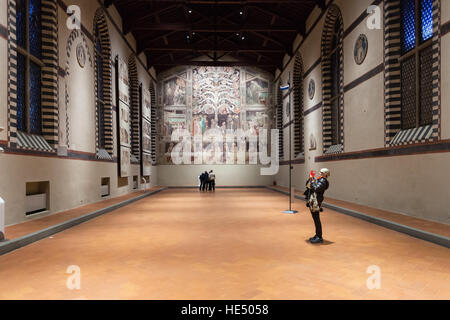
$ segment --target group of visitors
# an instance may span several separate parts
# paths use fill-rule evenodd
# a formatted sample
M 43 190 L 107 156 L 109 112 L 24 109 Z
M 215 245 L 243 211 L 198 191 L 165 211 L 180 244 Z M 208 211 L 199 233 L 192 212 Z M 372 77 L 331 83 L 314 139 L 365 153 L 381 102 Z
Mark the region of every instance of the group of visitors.
M 209 173 L 206 171 L 199 176 L 199 187 L 200 191 L 215 191 L 215 178 L 216 178 L 214 173 L 212 169 Z

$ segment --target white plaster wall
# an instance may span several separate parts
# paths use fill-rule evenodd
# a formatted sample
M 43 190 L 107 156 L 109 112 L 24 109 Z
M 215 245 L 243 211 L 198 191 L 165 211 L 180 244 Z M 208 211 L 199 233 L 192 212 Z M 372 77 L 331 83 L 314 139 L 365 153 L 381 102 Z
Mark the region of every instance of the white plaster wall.
M 344 114 L 344 130 L 345 152 L 350 152 L 384 147 L 384 100 L 383 102 L 384 89 L 383 85 L 384 73 L 380 74 L 361 84 L 357 87 L 345 93 L 344 102 L 345 109 Z
M 0 0 L 0 24 L 4 26 L 8 25 L 7 24 L 7 0 Z
M 69 119 L 69 149 L 72 150 L 94 153 L 96 152 L 96 142 L 95 138 L 96 130 L 96 117 L 94 81 L 94 64 L 91 66 L 87 60 L 85 67 L 81 68 L 77 62 L 76 53 L 76 48 L 79 43 L 82 43 L 82 38 L 78 37 L 73 43 L 69 63 L 69 75 L 65 77 L 69 98 L 68 110 L 67 111 Z M 92 50 L 90 54 L 93 60 L 94 58 Z
M 300 49 L 303 58 L 304 68 L 305 71 L 309 70 L 310 68 L 317 60 L 321 55 L 321 46 L 320 48 L 322 32 L 322 27 L 318 27 L 323 25 L 324 18 L 322 18 L 317 25 L 311 32 L 309 36 L 305 40 L 305 41 Z M 316 67 L 320 69 L 320 66 Z
M 328 195 L 331 197 L 369 206 L 431 220 L 438 221 L 450 224 L 450 191 L 447 182 L 450 177 L 450 153 L 434 154 L 360 160 L 344 161 L 322 164 L 322 166 L 328 166 L 332 172 L 332 176 L 330 180 L 331 185 Z M 426 192 L 431 187 L 435 192 Z
M 306 24 L 306 30 L 308 31 L 312 28 L 314 23 L 316 20 L 320 15 L 322 10 L 316 5 L 310 15 L 307 19 Z
M 362 75 L 375 68 L 384 62 L 384 30 L 371 30 L 367 28 L 366 20 L 357 26 L 344 40 L 344 64 L 345 70 L 344 85 L 346 85 L 357 79 Z M 361 34 L 365 34 L 369 43 L 367 56 L 363 63 L 359 65 L 355 62 L 354 55 L 354 47 L 358 38 Z M 376 86 L 384 86 L 384 84 L 380 84 Z M 383 11 L 381 11 L 381 15 L 383 16 Z M 356 16 L 351 18 L 356 19 Z
M 373 3 L 373 0 L 335 0 L 334 3 L 336 5 L 340 8 L 343 19 L 344 27 L 345 31 L 362 13 L 366 11 L 369 6 Z
M 162 186 L 198 186 L 198 176 L 203 172 L 213 170 L 216 175 L 216 182 L 217 186 L 263 186 L 273 184 L 274 178 L 273 176 L 262 176 L 260 170 L 261 166 L 253 165 L 184 165 L 180 166 L 162 165 L 158 167 L 158 184 Z
M 341 161 L 322 163 L 317 163 L 306 161 L 306 166 L 295 165 L 293 173 L 293 185 L 298 189 L 304 189 L 306 178 L 310 170 L 318 170 L 325 167 L 331 169 L 330 187 L 325 196 L 380 209 L 434 221 L 450 224 L 450 213 L 448 209 L 450 205 L 450 192 L 446 182 L 450 177 L 450 153 L 378 158 L 371 159 Z M 284 186 L 288 186 L 288 166 L 282 166 L 277 177 L 277 183 Z M 436 192 L 424 192 L 430 185 Z
M 101 178 L 110 177 L 111 194 L 109 198 L 132 192 L 132 177 L 129 178 L 129 186 L 118 189 L 117 164 L 100 162 L 61 159 L 53 158 L 23 156 L 6 154 L 0 154 L 0 175 L 2 179 L 0 185 L 0 192 L 6 203 L 6 226 L 42 216 L 37 214 L 28 219 L 25 215 L 25 195 L 27 182 L 50 181 L 50 212 L 55 213 L 102 200 L 100 193 Z M 133 175 L 139 175 L 139 166 L 133 166 Z
M 94 27 L 94 18 L 96 11 L 99 7 L 97 0 L 70 0 L 70 2 L 67 0 L 63 0 L 66 5 L 77 5 L 80 7 L 81 11 L 81 21 L 82 25 L 84 25 L 91 34 L 95 34 L 93 33 Z M 61 23 L 64 23 L 60 20 L 59 25 L 61 28 Z
M 297 49 L 303 39 L 303 38 L 299 33 L 293 43 L 292 48 L 293 52 Z
M 441 24 L 444 24 L 450 20 L 450 1 L 446 0 L 441 0 Z

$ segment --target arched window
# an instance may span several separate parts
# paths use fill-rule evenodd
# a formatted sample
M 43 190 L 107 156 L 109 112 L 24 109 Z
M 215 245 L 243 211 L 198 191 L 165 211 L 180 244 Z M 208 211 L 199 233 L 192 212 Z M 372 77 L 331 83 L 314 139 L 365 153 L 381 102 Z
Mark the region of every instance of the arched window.
M 396 146 L 437 141 L 440 137 L 440 19 L 440 0 L 385 0 L 384 6 L 385 16 L 385 110 L 386 126 L 385 130 L 386 146 Z
M 16 3 L 16 27 L 17 49 L 17 130 L 25 133 L 42 135 L 42 119 L 41 90 L 42 86 L 41 73 L 44 66 L 42 59 L 42 31 L 41 4 L 41 0 L 18 0 Z
M 131 141 L 132 149 L 131 151 L 138 161 L 140 156 L 139 120 L 139 108 L 140 110 L 139 101 L 140 101 L 139 94 L 139 84 L 137 70 L 136 61 L 133 53 L 128 60 L 128 68 L 130 85 L 129 89 L 130 93 L 130 101 L 131 103 L 130 108 L 131 130 Z
M 303 105 L 303 65 L 302 60 L 300 55 L 298 54 L 295 59 L 294 72 L 294 118 L 295 116 L 294 125 L 294 146 L 295 156 L 301 156 L 304 152 L 304 128 Z
M 433 34 L 432 8 L 433 4 L 433 0 L 401 0 L 401 39 L 402 56 L 400 57 L 401 69 L 401 92 L 402 96 L 401 129 L 404 130 L 430 125 L 433 123 L 433 110 L 432 105 L 433 83 L 432 78 L 433 56 L 432 40 Z
M 322 41 L 322 57 L 323 97 L 323 134 L 324 152 L 328 154 L 342 152 L 344 143 L 344 108 L 343 71 L 343 25 L 341 13 L 337 6 L 332 5 L 329 10 L 325 23 Z
M 8 6 L 8 102 L 9 125 L 8 130 L 8 142 L 10 147 L 36 151 L 55 152 L 58 142 L 58 48 L 53 45 L 57 42 L 57 5 L 56 0 L 11 0 L 7 2 Z
M 104 88 L 104 82 L 103 78 L 104 68 L 103 70 L 104 62 L 103 51 L 98 27 L 96 27 L 95 32 L 96 43 L 95 44 L 95 52 L 96 62 L 95 66 L 96 72 L 96 94 L 97 116 L 98 140 L 98 149 L 105 149 L 106 146 L 105 141 L 105 125 L 104 127 L 105 119 L 105 111 Z
M 113 136 L 112 105 L 112 75 L 111 52 L 111 46 L 106 19 L 103 11 L 100 7 L 96 12 L 94 20 L 95 68 L 95 82 L 97 135 L 96 133 L 97 143 L 97 157 L 101 159 L 106 159 L 110 160 L 113 153 Z

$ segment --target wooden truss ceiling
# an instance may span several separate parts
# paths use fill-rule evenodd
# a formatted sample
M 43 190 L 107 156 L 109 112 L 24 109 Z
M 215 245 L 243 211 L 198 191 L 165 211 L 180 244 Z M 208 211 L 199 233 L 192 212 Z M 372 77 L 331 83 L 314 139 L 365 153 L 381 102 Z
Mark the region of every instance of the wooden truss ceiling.
M 305 21 L 316 4 L 323 9 L 325 5 L 325 0 L 180 0 L 105 0 L 105 7 L 115 5 L 123 19 L 123 30 L 125 34 L 132 33 L 136 40 L 138 54 L 145 52 L 150 65 L 154 66 L 158 73 L 178 65 L 204 65 L 223 66 L 242 65 L 257 66 L 265 70 L 272 72 L 281 67 L 282 60 L 285 54 L 292 55 L 292 44 L 298 34 L 305 34 Z

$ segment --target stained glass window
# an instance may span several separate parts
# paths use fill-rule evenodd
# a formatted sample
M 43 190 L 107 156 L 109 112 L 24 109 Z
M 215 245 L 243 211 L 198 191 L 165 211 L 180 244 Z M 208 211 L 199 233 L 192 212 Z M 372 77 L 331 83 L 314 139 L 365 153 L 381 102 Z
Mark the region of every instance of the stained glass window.
M 18 58 L 17 63 L 17 129 L 20 131 L 26 131 L 27 126 L 26 125 L 26 116 L 27 112 L 26 97 L 26 60 L 23 55 L 19 54 L 17 58 Z
M 432 60 L 432 55 L 433 53 L 432 46 L 428 46 L 427 48 L 420 52 L 420 71 L 421 75 L 420 80 L 420 108 L 419 113 L 420 125 L 423 126 L 430 124 L 432 124 L 433 120 L 433 74 L 432 69 L 433 65 Z
M 403 0 L 401 9 L 402 11 L 402 24 L 403 28 L 402 33 L 402 46 L 403 52 L 407 52 L 413 49 L 416 45 L 416 41 L 415 12 L 415 0 Z
M 41 41 L 42 37 L 41 36 L 41 7 L 40 0 L 29 0 L 29 28 L 30 50 L 31 54 L 40 59 L 41 57 L 41 52 L 42 48 Z
M 25 0 L 17 0 L 16 3 L 16 33 L 17 45 L 18 45 L 24 48 L 26 47 L 26 22 L 27 16 L 26 12 L 27 12 L 26 6 L 27 8 L 27 1 Z
M 41 70 L 39 66 L 33 62 L 30 62 L 30 86 L 29 90 L 30 94 L 30 112 L 29 110 L 30 116 L 30 133 L 35 134 L 41 134 Z
M 33 134 L 42 134 L 41 91 L 42 85 L 41 81 L 42 51 L 42 35 L 41 12 L 41 0 L 17 0 L 16 5 L 17 57 L 17 130 Z
M 402 85 L 402 129 L 404 130 L 414 128 L 416 127 L 416 70 L 415 57 L 413 56 L 404 61 L 401 68 L 402 76 L 401 75 Z
M 425 41 L 433 37 L 433 27 L 432 14 L 433 0 L 423 0 L 421 6 L 421 23 L 422 21 L 421 35 L 422 41 Z
M 402 129 L 404 130 L 432 124 L 433 120 L 433 112 L 432 101 L 433 97 L 432 56 L 432 41 L 427 41 L 433 38 L 433 20 L 432 16 L 433 6 L 433 0 L 402 0 L 401 4 L 402 24 L 402 50 L 404 55 L 401 57 L 402 115 Z

